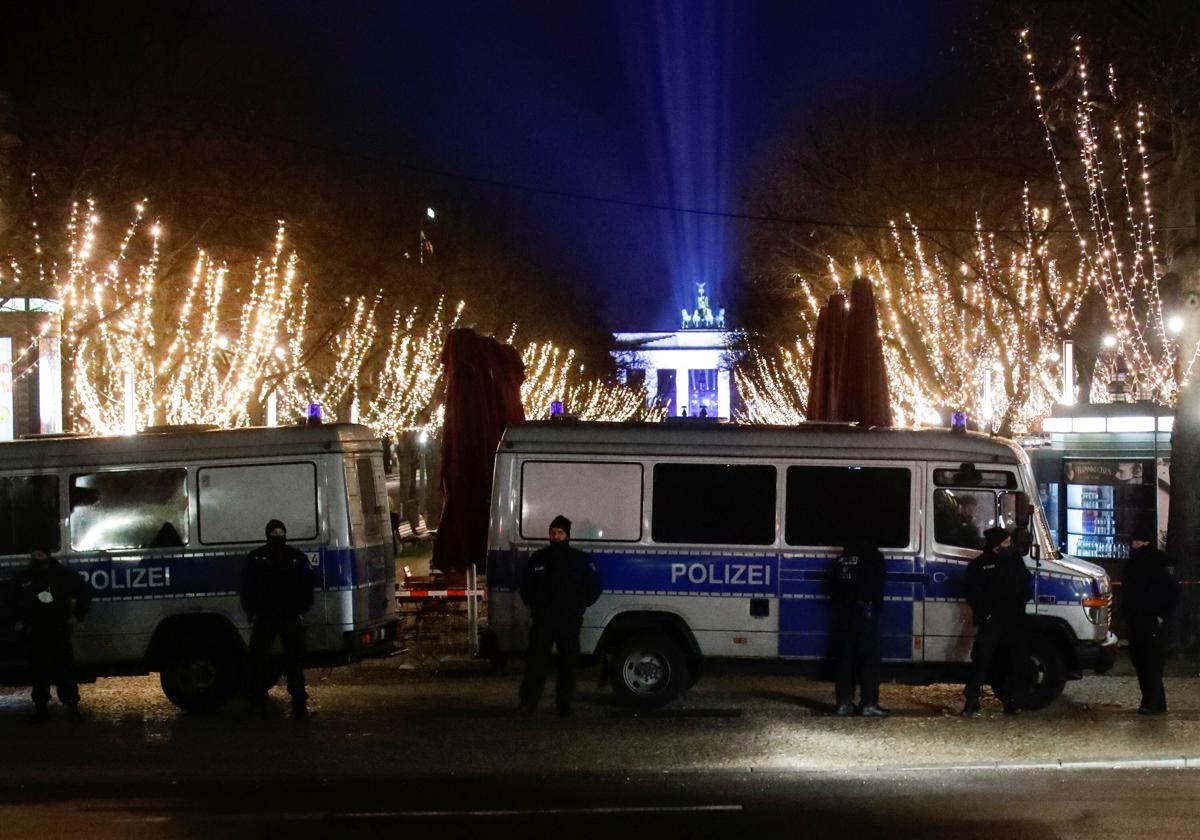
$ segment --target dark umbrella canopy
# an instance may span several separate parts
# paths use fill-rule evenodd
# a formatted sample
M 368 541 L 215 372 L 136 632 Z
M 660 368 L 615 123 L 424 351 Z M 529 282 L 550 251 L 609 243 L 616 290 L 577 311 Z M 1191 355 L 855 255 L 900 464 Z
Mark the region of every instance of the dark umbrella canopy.
M 522 422 L 525 418 L 519 392 L 525 370 L 516 349 L 493 338 L 476 335 L 470 328 L 450 331 L 442 352 L 446 379 L 446 409 L 443 433 L 442 468 L 443 508 L 434 546 L 433 564 L 445 572 L 465 572 L 468 563 L 481 564 L 485 561 L 492 473 L 496 448 L 506 426 Z
M 864 426 L 892 426 L 892 414 L 883 353 L 874 298 L 869 281 L 861 277 L 854 280 L 850 295 L 850 307 L 837 378 L 837 395 L 832 419 L 843 421 L 855 421 Z
M 807 412 L 805 417 L 810 421 L 828 421 L 834 419 L 833 413 L 837 398 L 838 375 L 847 321 L 846 298 L 839 293 L 831 296 L 819 313 L 814 339 Z

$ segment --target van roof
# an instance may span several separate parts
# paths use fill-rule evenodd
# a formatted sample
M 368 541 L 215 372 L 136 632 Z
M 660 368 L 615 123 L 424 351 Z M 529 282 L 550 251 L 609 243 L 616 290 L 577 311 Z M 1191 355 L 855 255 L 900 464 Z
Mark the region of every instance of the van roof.
M 254 456 L 311 455 L 326 451 L 364 450 L 382 446 L 374 432 L 364 426 L 345 423 L 227 429 L 199 429 L 195 427 L 161 428 L 132 435 L 108 436 L 49 436 L 0 443 L 0 468 L 5 470 L 73 466 L 89 466 L 131 464 L 168 461 L 189 461 Z
M 1028 460 L 1020 446 L 1009 440 L 972 432 L 959 432 L 943 429 L 863 428 L 848 423 L 804 423 L 793 426 L 745 426 L 702 421 L 683 423 L 631 423 L 538 421 L 511 426 L 504 432 L 499 452 L 654 455 L 728 455 L 778 458 L 797 457 L 828 457 L 853 452 L 855 457 L 866 458 L 963 461 L 1017 464 Z

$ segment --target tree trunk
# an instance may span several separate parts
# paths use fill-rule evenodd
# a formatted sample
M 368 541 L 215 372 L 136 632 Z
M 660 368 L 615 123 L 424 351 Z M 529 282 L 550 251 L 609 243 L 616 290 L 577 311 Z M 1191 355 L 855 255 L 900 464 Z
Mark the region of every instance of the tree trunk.
M 1184 388 L 1179 396 L 1171 441 L 1170 488 L 1167 540 L 1167 550 L 1180 581 L 1196 581 L 1200 563 L 1200 494 L 1195 491 L 1200 484 L 1200 386 Z M 1197 632 L 1200 604 L 1195 585 L 1184 585 L 1176 627 L 1181 645 L 1189 649 L 1197 644 Z
M 18 220 L 18 202 L 21 191 L 18 185 L 23 181 L 18 172 L 17 155 L 20 139 L 10 130 L 11 120 L 10 98 L 6 92 L 0 90 L 0 256 L 12 253 L 11 242 Z
M 1168 184 L 1168 273 L 1174 275 L 1178 284 L 1185 327 L 1180 339 L 1181 359 L 1191 359 L 1200 331 L 1200 266 L 1198 238 L 1197 189 L 1200 185 L 1195 150 L 1196 130 L 1193 124 L 1176 122 L 1172 130 L 1173 162 Z M 1172 433 L 1170 476 L 1171 484 L 1167 539 L 1167 549 L 1180 581 L 1196 581 L 1200 568 L 1200 468 L 1200 385 L 1181 388 L 1177 402 L 1176 417 Z M 1200 593 L 1195 585 L 1184 585 L 1176 626 L 1180 643 L 1187 648 L 1196 647 L 1200 614 Z

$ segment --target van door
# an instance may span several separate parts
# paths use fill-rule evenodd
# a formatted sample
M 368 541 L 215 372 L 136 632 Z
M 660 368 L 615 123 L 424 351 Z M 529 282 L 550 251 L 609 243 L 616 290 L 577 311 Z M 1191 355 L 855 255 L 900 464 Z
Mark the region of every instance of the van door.
M 169 596 L 192 598 L 238 591 L 241 566 L 238 560 L 220 559 L 202 563 L 187 555 L 185 547 L 192 541 L 186 467 L 162 466 L 71 472 L 68 485 L 70 566 L 87 578 L 96 595 L 86 623 L 86 631 L 75 638 L 76 652 L 81 662 L 101 660 L 124 661 L 141 657 L 162 612 L 162 598 Z
M 964 662 L 969 660 L 975 632 L 972 612 L 965 599 L 965 575 L 967 566 L 983 548 L 983 532 L 992 527 L 1013 528 L 1013 499 L 1020 486 L 1017 465 L 989 465 L 984 469 L 962 469 L 966 464 L 934 463 L 929 465 L 927 540 L 924 609 L 925 620 L 924 637 L 925 660 L 931 662 Z
M 386 490 L 381 453 L 345 453 L 344 464 L 353 569 L 351 580 L 356 592 L 355 622 L 378 620 L 394 613 L 394 596 L 392 590 L 395 578 L 393 544 L 387 523 Z
M 29 564 L 29 552 L 36 548 L 57 552 L 61 548 L 59 479 L 56 474 L 0 477 L 0 673 L 20 670 L 24 665 L 24 638 L 16 629 L 19 593 L 9 586 L 9 581 Z
M 843 548 L 865 538 L 884 554 L 887 573 L 881 623 L 882 658 L 889 661 L 910 661 L 920 658 L 920 636 L 923 624 L 920 563 L 921 529 L 920 503 L 924 481 L 923 465 L 909 462 L 841 461 L 793 463 L 786 467 L 784 547 L 778 576 L 780 589 L 779 655 L 787 657 L 830 658 L 833 616 L 828 592 L 832 566 Z

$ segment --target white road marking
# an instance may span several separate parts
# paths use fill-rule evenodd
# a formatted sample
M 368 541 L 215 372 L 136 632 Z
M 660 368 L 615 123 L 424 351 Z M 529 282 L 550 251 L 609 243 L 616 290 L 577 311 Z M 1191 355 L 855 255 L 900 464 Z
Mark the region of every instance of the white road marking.
M 428 818 L 461 817 L 500 817 L 598 815 L 740 812 L 744 809 L 741 804 L 722 804 L 718 805 L 674 806 L 626 806 L 565 808 L 395 811 L 366 811 L 341 813 L 334 811 L 273 812 L 241 813 L 194 815 L 201 820 L 236 822 L 281 820 L 290 821 L 310 821 L 334 819 Z M 118 819 L 120 823 L 161 823 L 179 819 L 168 816 L 144 816 Z

